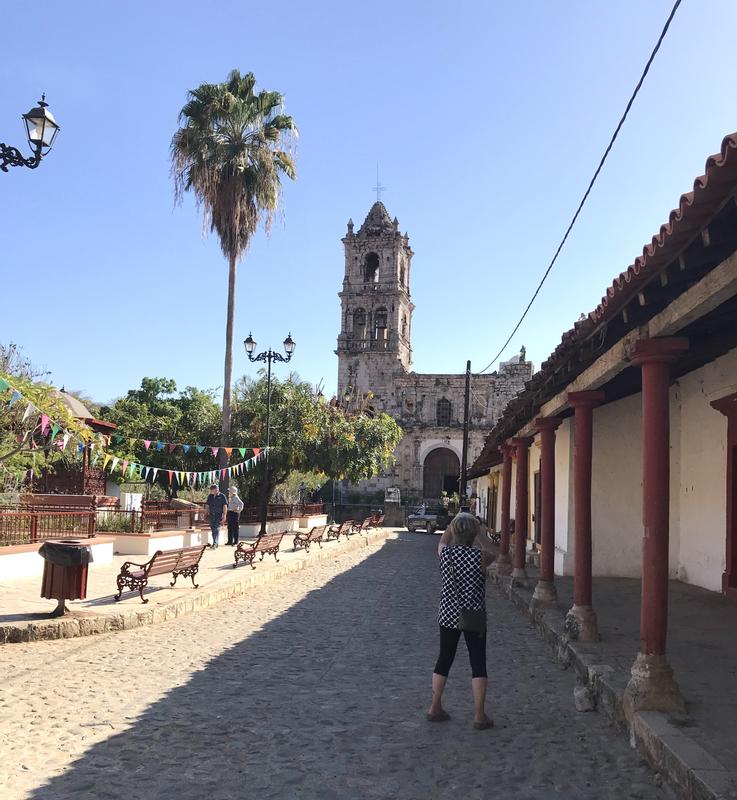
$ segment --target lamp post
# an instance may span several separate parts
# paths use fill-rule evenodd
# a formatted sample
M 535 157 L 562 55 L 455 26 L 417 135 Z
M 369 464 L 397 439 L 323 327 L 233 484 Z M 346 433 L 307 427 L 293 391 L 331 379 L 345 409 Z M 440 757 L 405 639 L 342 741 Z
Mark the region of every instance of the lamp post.
M 26 128 L 28 142 L 33 152 L 32 156 L 27 158 L 15 147 L 0 143 L 0 170 L 7 172 L 9 166 L 24 166 L 34 169 L 39 165 L 43 157 L 49 152 L 60 129 L 49 109 L 44 94 L 36 107 L 22 116 Z
M 469 503 L 466 497 L 467 485 L 467 466 L 468 450 L 469 428 L 470 386 L 471 364 L 469 359 L 466 366 L 465 381 L 464 406 L 463 436 L 461 469 L 459 487 L 459 501 L 460 511 L 465 512 L 469 512 Z
M 267 363 L 267 397 L 266 420 L 266 461 L 262 485 L 262 497 L 261 520 L 259 535 L 266 534 L 267 508 L 268 498 L 267 493 L 270 468 L 269 463 L 270 455 L 269 451 L 270 445 L 270 413 L 271 391 L 271 367 L 272 361 L 286 363 L 290 361 L 296 345 L 290 333 L 283 343 L 286 357 L 277 352 L 270 349 L 255 355 L 256 343 L 249 331 L 249 336 L 243 342 L 250 362 L 256 362 L 260 361 Z

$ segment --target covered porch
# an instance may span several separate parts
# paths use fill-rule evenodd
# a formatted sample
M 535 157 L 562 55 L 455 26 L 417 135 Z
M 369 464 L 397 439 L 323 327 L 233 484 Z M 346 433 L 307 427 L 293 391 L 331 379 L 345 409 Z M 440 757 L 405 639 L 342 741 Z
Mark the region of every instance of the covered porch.
M 650 759 L 686 797 L 733 797 L 737 791 L 737 693 L 735 689 L 735 666 L 737 662 L 737 600 L 672 579 L 669 583 L 669 621 L 668 656 L 686 701 L 686 714 L 665 714 L 642 712 L 635 719 L 631 737 Z M 528 567 L 529 584 L 513 586 L 510 577 L 495 576 L 496 585 L 531 619 L 552 648 L 557 658 L 576 671 L 578 682 L 585 690 L 584 704 L 605 714 L 618 725 L 627 726 L 624 704 L 624 695 L 639 642 L 640 580 L 631 578 L 598 578 L 595 583 L 596 611 L 600 627 L 607 634 L 594 642 L 571 640 L 566 629 L 566 612 L 573 602 L 573 577 L 556 577 L 558 603 L 553 607 L 537 606 L 531 602 L 540 571 L 535 567 Z

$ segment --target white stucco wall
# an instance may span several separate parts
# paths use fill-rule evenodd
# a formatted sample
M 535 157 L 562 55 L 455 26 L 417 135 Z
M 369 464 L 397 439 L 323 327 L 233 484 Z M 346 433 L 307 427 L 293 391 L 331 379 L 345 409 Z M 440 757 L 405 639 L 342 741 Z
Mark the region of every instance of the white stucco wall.
M 477 515 L 482 519 L 486 520 L 487 510 L 487 491 L 490 485 L 490 479 L 488 473 L 474 480 L 471 484 L 472 492 L 476 493 L 478 498 Z
M 495 519 L 493 521 L 493 527 L 495 531 L 500 532 L 501 530 L 501 517 L 502 497 L 503 487 L 502 476 L 503 468 L 501 464 L 494 467 L 492 471 L 496 474 L 497 486 L 499 487 L 498 492 L 498 499 Z
M 541 442 L 540 435 L 537 434 L 529 449 L 528 511 L 528 549 L 532 549 L 533 542 L 535 541 L 535 496 L 534 477 L 535 473 L 540 471 L 541 447 Z
M 642 424 L 641 393 L 594 409 L 593 416 L 592 505 L 592 569 L 595 576 L 639 577 L 641 572 L 642 510 L 642 447 L 641 428 Z
M 555 506 L 555 573 L 561 575 L 573 575 L 574 565 L 574 533 L 573 522 L 572 479 L 570 471 L 572 467 L 573 437 L 572 428 L 573 418 L 569 417 L 562 422 L 556 433 L 555 465 L 556 475 Z
M 721 578 L 725 568 L 726 546 L 726 452 L 727 418 L 709 405 L 711 401 L 737 391 L 737 350 L 732 350 L 724 356 L 681 378 L 670 392 L 680 403 L 680 467 L 677 487 L 672 486 L 671 509 L 677 508 L 680 515 L 679 536 L 679 547 L 674 566 L 681 580 L 715 591 L 721 591 Z

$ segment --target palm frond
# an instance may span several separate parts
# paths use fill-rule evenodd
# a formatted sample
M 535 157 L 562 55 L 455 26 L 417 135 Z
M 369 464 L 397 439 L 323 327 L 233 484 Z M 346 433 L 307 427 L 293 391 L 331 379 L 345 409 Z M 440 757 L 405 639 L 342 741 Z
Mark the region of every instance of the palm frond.
M 201 85 L 190 92 L 178 118 L 180 124 L 171 141 L 171 171 L 174 182 L 176 202 L 181 202 L 185 193 L 192 192 L 204 214 L 204 225 L 217 233 L 224 255 L 239 259 L 246 250 L 260 221 L 267 232 L 279 207 L 283 176 L 292 180 L 296 178 L 293 144 L 298 132 L 292 118 L 283 113 L 283 97 L 279 92 L 262 90 L 256 94 L 254 75 L 233 70 L 224 83 Z

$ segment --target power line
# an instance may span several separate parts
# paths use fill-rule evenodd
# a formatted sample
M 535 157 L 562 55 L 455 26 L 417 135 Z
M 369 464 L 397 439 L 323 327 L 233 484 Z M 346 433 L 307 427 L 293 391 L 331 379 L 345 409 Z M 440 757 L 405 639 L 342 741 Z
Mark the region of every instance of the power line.
M 541 289 L 557 259 L 595 183 L 621 129 L 627 117 L 633 103 L 649 71 L 651 65 L 666 35 L 671 23 L 682 0 L 676 0 L 640 78 L 627 104 L 623 114 L 614 132 L 594 174 L 556 251 L 536 289 L 525 309 L 511 333 L 499 351 L 490 362 L 479 374 L 486 372 L 497 360 L 502 354 L 520 327 Z

